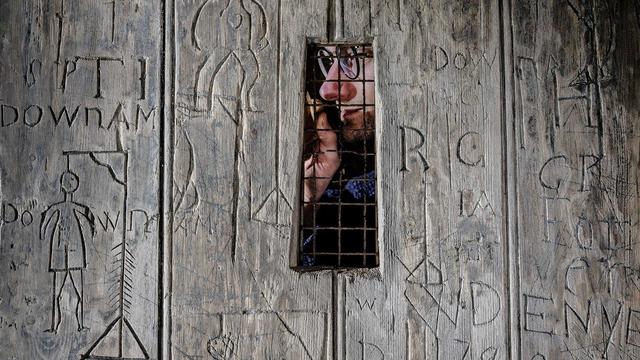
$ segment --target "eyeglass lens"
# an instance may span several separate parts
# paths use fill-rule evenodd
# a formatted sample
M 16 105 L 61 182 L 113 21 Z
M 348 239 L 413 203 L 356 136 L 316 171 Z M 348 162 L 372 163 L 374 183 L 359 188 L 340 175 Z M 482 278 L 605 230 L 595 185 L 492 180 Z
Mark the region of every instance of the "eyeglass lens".
M 320 69 L 326 79 L 331 67 L 336 59 L 339 58 L 339 65 L 341 70 L 349 79 L 354 80 L 359 76 L 360 68 L 359 60 L 357 57 L 358 53 L 355 47 L 337 47 L 338 55 L 333 54 L 332 52 L 325 48 L 319 48 L 317 52 L 318 62 Z

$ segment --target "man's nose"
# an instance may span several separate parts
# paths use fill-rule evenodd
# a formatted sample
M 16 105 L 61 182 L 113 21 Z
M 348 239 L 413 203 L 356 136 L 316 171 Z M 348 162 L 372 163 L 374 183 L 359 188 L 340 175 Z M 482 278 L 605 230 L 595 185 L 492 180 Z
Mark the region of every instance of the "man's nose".
M 341 69 L 338 61 L 335 61 L 330 68 L 325 80 L 331 80 L 329 81 L 325 81 L 320 88 L 320 96 L 327 101 L 334 101 L 338 100 L 343 101 L 347 101 L 356 96 L 356 89 L 353 83 L 349 82 L 349 78 L 343 73 L 341 73 Z

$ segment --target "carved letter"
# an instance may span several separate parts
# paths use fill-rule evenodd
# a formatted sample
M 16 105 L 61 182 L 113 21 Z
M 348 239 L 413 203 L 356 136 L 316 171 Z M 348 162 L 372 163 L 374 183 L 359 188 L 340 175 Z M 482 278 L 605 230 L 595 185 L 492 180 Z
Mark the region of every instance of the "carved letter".
M 367 299 L 366 298 L 363 302 L 361 299 L 357 298 L 356 297 L 356 301 L 360 309 L 361 310 L 362 310 L 366 307 L 371 311 L 372 311 L 375 304 L 375 297 L 374 299 L 370 301 Z
M 638 327 L 638 314 L 640 314 L 640 311 L 635 310 L 630 308 L 627 322 L 626 333 L 625 339 L 627 344 L 633 346 L 640 347 L 640 342 L 632 342 L 632 336 L 635 334 L 640 334 L 640 327 Z M 632 327 L 634 323 L 636 327 Z
M 606 320 L 606 327 L 609 332 L 608 336 L 607 345 L 609 344 L 613 335 L 613 331 L 618 323 L 622 313 L 623 307 L 622 303 L 618 303 L 618 309 L 616 313 L 615 318 L 612 322 L 608 312 L 604 304 L 601 305 L 602 309 L 602 324 L 603 334 L 604 336 L 605 324 Z
M 122 103 L 119 103 L 109 124 L 107 128 L 109 131 L 115 122 L 126 124 L 125 125 L 127 130 L 131 129 L 130 128 L 129 125 L 128 120 L 124 111 L 123 112 L 123 107 Z
M 588 268 L 589 266 L 586 260 L 586 259 L 581 257 L 581 258 L 574 259 L 571 263 L 567 268 L 565 272 L 565 289 L 569 291 L 572 294 L 576 295 L 574 289 L 570 286 L 569 281 L 569 277 L 572 271 L 584 270 Z
M 435 65 L 435 71 L 439 71 L 443 70 L 447 66 L 449 62 L 449 58 L 447 52 L 442 48 L 443 47 L 435 46 L 433 50 L 433 54 Z
M 0 123 L 2 127 L 6 127 L 11 125 L 17 122 L 19 117 L 18 113 L 18 109 L 16 107 L 9 105 L 2 104 L 0 107 Z M 13 113 L 13 118 L 11 122 L 7 122 L 5 109 L 10 109 Z
M 25 125 L 30 127 L 34 127 L 39 124 L 43 116 L 43 110 L 40 106 L 36 105 L 29 105 L 23 112 L 23 121 Z M 36 120 L 31 120 L 33 116 L 29 115 L 29 110 L 33 109 L 34 107 L 37 112 Z
M 553 305 L 553 299 L 533 295 L 523 294 L 524 298 L 524 330 L 530 332 L 546 334 L 550 336 L 554 334 L 552 329 L 547 330 L 542 328 L 542 324 L 538 324 L 539 326 L 535 328 L 532 328 L 531 317 L 538 317 L 542 320 L 546 319 L 545 318 L 545 312 L 531 312 L 530 308 L 532 301 L 543 302 L 551 302 Z
M 14 222 L 18 220 L 18 211 L 15 206 L 14 206 L 10 203 L 3 203 L 2 206 L 2 224 L 8 224 Z M 9 219 L 7 216 L 7 205 L 9 208 L 13 213 L 13 219 Z
M 28 72 L 25 75 L 25 81 L 28 88 L 32 87 L 37 82 L 36 75 L 34 71 L 35 65 L 37 64 L 38 69 L 37 71 L 39 76 L 42 67 L 42 63 L 39 59 L 35 58 L 37 59 L 33 59 L 30 63 Z
M 78 60 L 91 61 L 95 61 L 96 65 L 96 93 L 95 98 L 103 98 L 102 93 L 101 83 L 102 75 L 101 70 L 103 61 L 112 61 L 119 62 L 124 67 L 124 62 L 122 58 L 102 57 L 76 57 L 76 61 Z
M 79 108 L 79 106 L 77 106 L 70 117 L 66 107 L 64 105 L 57 116 L 55 112 L 51 106 L 49 106 L 49 109 L 56 127 L 58 126 L 62 118 L 63 114 L 64 114 L 67 123 L 69 127 L 70 128 L 73 124 L 77 116 Z
M 144 109 L 142 108 L 140 104 L 138 104 L 137 107 L 136 113 L 135 126 L 136 130 L 139 129 L 140 115 L 143 119 L 145 123 L 149 120 L 149 118 L 153 116 L 154 120 L 155 118 L 155 112 L 156 108 L 154 107 L 151 108 L 148 113 L 145 113 Z M 152 129 L 155 129 L 155 122 L 156 121 L 152 120 Z
M 544 164 L 541 168 L 539 174 L 539 180 L 541 184 L 544 188 L 550 189 L 558 191 L 563 181 L 564 180 L 559 178 L 553 183 L 544 180 L 544 174 L 545 170 L 548 165 L 556 160 L 560 159 L 564 160 L 565 166 L 568 160 L 566 156 L 562 155 L 558 155 L 550 158 Z
M 488 209 L 491 215 L 495 216 L 496 214 L 485 192 L 486 191 L 480 191 L 480 194 L 475 202 L 473 207 L 470 213 L 467 211 L 466 215 L 464 211 L 468 209 L 465 205 L 474 200 L 474 190 L 468 190 L 466 191 L 460 191 L 460 211 L 459 216 L 465 216 L 469 217 L 476 216 L 476 211 L 481 210 L 482 214 Z
M 485 164 L 484 159 L 484 155 L 483 146 L 477 146 L 482 144 L 482 138 L 480 134 L 476 132 L 468 132 L 463 135 L 460 138 L 457 145 L 457 156 L 460 161 L 464 164 L 470 166 L 476 166 L 480 164 L 484 167 Z M 465 152 L 463 148 L 463 144 L 469 144 L 465 139 L 472 143 L 470 145 L 471 150 L 477 150 L 478 148 L 481 150 L 478 150 L 479 155 L 477 155 L 476 159 L 470 159 L 465 156 Z
M 591 249 L 593 242 L 593 228 L 591 222 L 587 218 L 583 217 L 579 217 L 576 226 L 575 231 L 575 235 L 578 246 L 582 249 Z M 584 239 L 586 235 L 587 239 Z M 588 244 L 586 241 L 588 238 Z
M 588 178 L 593 178 L 594 174 L 599 181 L 600 175 L 600 163 L 604 156 L 590 155 L 580 155 L 582 162 L 582 178 L 580 191 L 584 192 L 591 190 L 590 181 L 588 181 Z M 591 159 L 591 163 L 587 165 L 587 159 Z M 588 176 L 590 172 L 592 176 Z
M 563 237 L 562 233 L 566 231 L 565 226 L 559 224 L 565 224 L 562 220 L 550 217 L 550 201 L 565 201 L 569 202 L 570 200 L 566 198 L 544 198 L 545 214 L 544 219 L 544 223 L 545 241 L 554 243 L 560 245 L 566 246 L 566 243 L 562 242 Z M 551 225 L 555 225 L 562 226 L 558 229 L 553 238 L 550 235 Z
M 66 59 L 65 62 L 62 81 L 60 88 L 64 91 L 66 87 L 67 80 L 71 73 L 75 72 L 76 70 L 76 61 L 78 60 L 70 60 Z M 69 66 L 72 65 L 72 67 Z
M 493 322 L 498 316 L 501 309 L 501 302 L 499 293 L 494 288 L 487 284 L 480 282 L 470 282 L 471 291 L 472 311 L 473 325 L 484 325 Z
M 399 172 L 411 171 L 407 166 L 409 152 L 415 152 L 421 161 L 423 165 L 423 171 L 427 171 L 430 167 L 427 161 L 425 156 L 418 150 L 425 145 L 426 139 L 422 132 L 414 127 L 406 126 L 400 126 L 401 134 L 401 139 L 402 147 L 401 145 L 402 157 L 402 167 Z M 410 148 L 408 148 L 406 137 L 406 133 L 407 129 L 412 131 L 418 134 L 420 140 L 418 144 Z
M 143 217 L 144 233 L 150 233 L 153 231 L 149 230 L 150 220 L 148 215 L 146 211 L 141 209 L 133 209 L 135 210 L 131 210 L 130 214 L 129 223 L 129 227 L 128 231 L 132 231 L 133 229 L 133 223 L 134 225 L 133 217 L 134 213 L 138 213 L 142 215 Z
M 630 221 L 619 221 L 616 217 L 612 216 L 599 222 L 607 224 L 607 250 L 619 250 L 626 245 L 625 242 L 625 226 L 630 225 Z
M 104 211 L 104 222 L 98 215 L 98 220 L 104 231 L 108 231 L 110 227 L 113 232 L 115 230 L 119 221 L 119 218 L 120 212 L 118 211 L 115 218 L 115 222 L 112 220 L 108 212 Z
M 141 74 L 139 79 L 140 81 L 140 96 L 139 100 L 143 100 L 146 99 L 146 91 L 147 69 L 147 59 L 145 58 L 140 58 L 138 59 L 140 66 L 140 74 Z
M 33 215 L 29 210 L 25 210 L 21 215 L 21 222 L 23 226 L 29 226 L 33 221 Z
M 460 70 L 464 69 L 467 65 L 467 60 L 463 53 L 457 53 L 456 54 L 454 57 L 454 65 L 456 68 L 456 69 Z M 459 58 L 460 58 L 465 62 L 458 61 Z
M 587 307 L 588 307 L 586 316 L 586 320 L 579 316 L 576 310 L 572 307 L 565 301 L 564 306 L 565 330 L 566 337 L 569 337 L 569 326 L 568 315 L 569 315 L 567 310 L 570 310 L 581 325 L 585 333 L 588 333 L 590 318 L 591 302 L 590 298 L 587 302 Z
M 381 348 L 373 343 L 365 342 L 364 339 L 358 342 L 361 344 L 362 360 L 385 360 L 385 355 Z M 372 349 L 368 351 L 367 349 Z
M 89 126 L 89 121 L 90 116 L 89 114 L 91 110 L 97 114 L 97 121 L 99 128 L 104 128 L 102 120 L 102 111 L 99 107 L 87 108 L 85 106 L 85 122 L 86 126 Z

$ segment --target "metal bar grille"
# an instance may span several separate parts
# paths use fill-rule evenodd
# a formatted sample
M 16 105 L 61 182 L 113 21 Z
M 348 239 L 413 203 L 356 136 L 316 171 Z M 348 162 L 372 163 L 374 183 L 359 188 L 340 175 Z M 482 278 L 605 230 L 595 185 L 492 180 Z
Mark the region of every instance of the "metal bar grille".
M 309 44 L 307 56 L 306 90 L 303 162 L 302 166 L 300 243 L 299 266 L 307 268 L 370 268 L 379 266 L 377 234 L 376 170 L 374 74 L 373 50 L 371 44 Z

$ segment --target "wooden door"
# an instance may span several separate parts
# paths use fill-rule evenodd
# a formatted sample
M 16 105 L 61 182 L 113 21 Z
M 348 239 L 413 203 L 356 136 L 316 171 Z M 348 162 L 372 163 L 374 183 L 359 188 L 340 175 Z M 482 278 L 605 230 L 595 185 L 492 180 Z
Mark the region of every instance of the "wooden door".
M 572 0 L 568 1 L 244 0 L 150 1 L 25 0 L 0 3 L 0 335 L 2 359 L 479 359 L 640 359 L 640 258 L 636 249 L 639 222 L 640 4 L 636 1 Z M 371 42 L 374 48 L 377 158 L 377 225 L 380 266 L 373 269 L 306 271 L 296 270 L 303 131 L 306 44 L 334 42 Z

